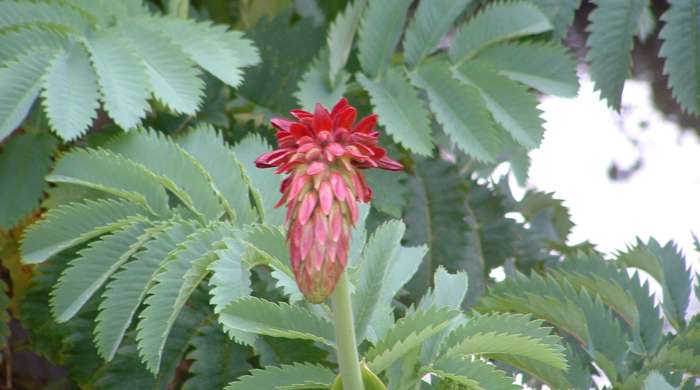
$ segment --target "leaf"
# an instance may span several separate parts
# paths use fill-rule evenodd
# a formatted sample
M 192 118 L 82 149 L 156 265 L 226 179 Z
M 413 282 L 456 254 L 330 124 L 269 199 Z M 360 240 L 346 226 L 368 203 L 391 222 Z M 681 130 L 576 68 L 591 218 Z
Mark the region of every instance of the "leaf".
M 231 329 L 276 337 L 311 340 L 320 342 L 330 346 L 334 346 L 334 330 L 332 324 L 323 318 L 318 316 L 309 310 L 301 306 L 292 306 L 284 302 L 276 303 L 254 297 L 246 297 L 235 300 L 228 305 L 219 313 L 219 320 L 223 325 L 225 330 Z
M 188 378 L 182 386 L 183 390 L 192 389 L 222 389 L 228 383 L 246 373 L 251 367 L 247 361 L 248 353 L 244 348 L 237 344 L 230 342 L 218 326 L 209 324 L 203 327 L 192 341 L 193 350 L 186 356 L 193 361 L 189 371 L 192 376 Z
M 471 19 L 457 31 L 450 46 L 449 55 L 452 62 L 459 62 L 472 57 L 485 47 L 507 40 L 524 36 L 550 31 L 553 27 L 546 16 L 535 6 L 526 2 L 516 1 L 515 2 L 495 3 L 489 6 Z
M 331 24 L 328 30 L 327 43 L 329 50 L 329 80 L 334 81 L 339 73 L 344 67 L 348 59 L 352 46 L 355 33 L 360 21 L 361 16 L 367 2 L 367 0 L 355 0 L 351 4 L 349 1 L 343 13 L 338 13 L 335 19 Z
M 217 196 L 212 187 L 209 176 L 201 164 L 179 146 L 171 139 L 154 131 L 136 130 L 112 139 L 107 145 L 110 150 L 136 163 L 141 164 L 156 176 L 159 182 L 176 196 L 180 201 L 197 215 L 202 216 L 208 220 L 215 220 L 223 214 L 224 210 Z
M 366 181 L 369 187 L 373 189 L 372 200 L 372 206 L 381 211 L 395 218 L 401 218 L 403 209 L 405 206 L 405 197 L 407 190 L 404 183 L 408 176 L 399 172 L 392 172 L 383 170 L 373 169 L 363 172 Z
M 12 30 L 7 30 L 0 34 L 0 63 L 5 63 L 18 57 L 44 48 L 58 51 L 65 47 L 67 38 L 65 33 L 58 30 L 46 26 L 29 24 Z
M 677 329 L 683 327 L 685 323 L 685 313 L 688 306 L 691 289 L 691 271 L 686 265 L 684 258 L 672 241 L 662 247 L 655 239 L 651 239 L 645 244 L 639 240 L 635 248 L 629 248 L 627 252 L 618 255 L 617 261 L 626 266 L 638 268 L 646 272 L 662 285 L 663 295 L 662 307 L 670 323 Z
M 338 72 L 335 81 L 330 86 L 326 77 L 329 71 L 329 65 L 328 52 L 327 48 L 322 48 L 317 57 L 306 72 L 302 76 L 294 96 L 301 107 L 311 110 L 317 102 L 327 107 L 332 107 L 339 100 L 343 97 L 346 91 L 349 78 L 348 72 L 342 71 Z
M 580 5 L 581 0 L 526 0 L 529 2 L 537 6 L 548 18 L 553 26 L 552 37 L 553 39 L 558 41 L 565 38 L 570 25 L 573 23 L 575 14 Z
M 443 129 L 460 150 L 482 161 L 494 161 L 500 150 L 501 142 L 501 136 L 492 124 L 485 107 L 480 98 L 478 90 L 473 87 L 459 84 L 451 75 L 448 64 L 443 61 L 433 61 L 421 65 L 412 76 L 413 83 L 426 91 L 430 101 L 430 106 L 435 115 L 438 122 L 442 125 Z
M 662 71 L 668 78 L 668 84 L 672 91 L 672 95 L 679 103 L 685 112 L 700 114 L 700 102 L 698 98 L 700 94 L 700 40 L 698 36 L 700 32 L 700 22 L 692 15 L 697 15 L 700 5 L 699 1 L 672 1 L 669 9 L 660 17 L 664 24 L 659 34 L 659 38 L 664 41 L 658 55 L 666 60 Z
M 0 101 L 0 141 L 4 139 L 20 125 L 32 106 L 39 93 L 41 86 L 41 79 L 52 58 L 52 52 L 48 50 L 37 50 L 21 56 L 14 61 L 5 63 L 0 69 L 0 88 L 3 92 Z
M 456 72 L 456 77 L 462 81 L 478 89 L 486 105 L 497 123 L 504 127 L 517 142 L 526 147 L 533 148 L 539 146 L 544 132 L 543 121 L 540 117 L 541 111 L 537 108 L 538 102 L 535 96 L 529 93 L 526 88 L 498 74 L 487 65 L 471 61 L 460 66 Z
M 146 67 L 134 53 L 123 41 L 115 30 L 103 30 L 90 37 L 87 44 L 96 73 L 105 109 L 118 125 L 126 130 L 133 128 L 144 118 L 149 107 L 148 100 L 148 79 Z
M 638 22 L 647 1 L 625 0 L 612 2 L 595 0 L 596 7 L 589 15 L 589 23 L 587 30 L 589 34 L 586 45 L 589 49 L 585 59 L 590 63 L 589 72 L 595 84 L 595 89 L 601 91 L 601 97 L 606 99 L 608 106 L 619 111 L 622 92 L 625 80 L 630 75 L 631 53 Z
M 8 230 L 14 226 L 25 216 L 37 208 L 45 187 L 44 176 L 48 173 L 51 162 L 51 157 L 56 146 L 56 140 L 47 133 L 24 133 L 13 137 L 4 145 L 3 150 L 0 154 L 0 188 L 13 189 L 4 191 L 3 200 L 0 204 L 0 227 Z
M 192 234 L 173 251 L 161 265 L 161 270 L 154 278 L 155 284 L 149 289 L 147 297 L 144 302 L 146 307 L 139 315 L 140 321 L 137 328 L 137 338 L 141 357 L 149 370 L 154 373 L 158 372 L 162 357 L 162 352 L 171 329 L 178 315 L 192 292 L 207 274 L 207 266 L 213 261 L 212 244 L 222 239 L 223 226 L 215 226 L 199 230 Z
M 329 388 L 335 378 L 335 374 L 330 369 L 317 365 L 305 363 L 296 363 L 293 365 L 283 365 L 279 367 L 269 366 L 262 369 L 255 369 L 251 371 L 251 375 L 247 375 L 242 377 L 237 381 L 230 383 L 224 390 L 247 390 L 270 389 L 320 388 Z
M 576 61 L 563 46 L 551 44 L 525 43 L 505 43 L 487 48 L 479 54 L 478 59 L 490 64 L 501 74 L 522 83 L 548 94 L 565 97 L 575 97 L 578 90 L 578 82 L 576 74 Z
M 456 310 L 445 308 L 432 308 L 425 311 L 419 310 L 399 320 L 365 355 L 369 367 L 376 372 L 384 371 L 405 354 L 419 346 L 429 338 L 438 333 L 448 325 L 460 313 Z
M 439 43 L 441 38 L 445 36 L 454 22 L 472 0 L 433 0 L 419 2 L 417 9 L 412 20 L 407 27 L 403 44 L 406 62 L 412 66 L 416 65 L 435 50 Z
M 528 191 L 518 205 L 517 209 L 530 223 L 533 229 L 550 240 L 564 243 L 574 225 L 571 221 L 571 217 L 568 208 L 565 207 L 562 200 L 554 198 L 554 194 L 536 191 Z
M 458 383 L 475 389 L 484 390 L 514 390 L 520 388 L 513 383 L 513 377 L 508 376 L 505 372 L 499 370 L 495 367 L 478 360 L 469 360 L 454 356 L 447 356 L 438 360 L 431 366 L 424 369 L 441 378 L 445 378 L 454 383 Z
M 398 143 L 417 154 L 427 156 L 431 154 L 433 149 L 428 112 L 424 104 L 417 96 L 417 92 L 410 84 L 401 70 L 392 67 L 381 81 L 374 81 L 359 72 L 356 77 L 358 81 L 369 93 L 374 110 L 378 115 L 379 122 Z
M 441 308 L 446 307 L 456 309 L 460 308 L 463 301 L 466 295 L 468 287 L 468 277 L 466 272 L 460 271 L 453 274 L 449 273 L 444 267 L 439 266 L 434 274 L 434 287 L 422 297 L 418 305 L 419 310 L 426 310 L 431 307 Z
M 59 3 L 34 2 L 18 1 L 2 1 L 0 4 L 0 29 L 5 29 L 16 26 L 37 23 L 43 23 L 60 26 L 81 33 L 89 29 L 91 24 L 87 18 L 76 9 Z
M 80 203 L 70 203 L 48 211 L 40 220 L 26 229 L 22 243 L 22 261 L 26 264 L 40 263 L 65 249 L 87 241 L 102 234 L 118 229 L 130 223 L 135 218 L 139 218 L 144 211 L 139 205 L 123 200 L 106 199 L 94 201 L 90 200 Z
M 673 390 L 677 388 L 670 385 L 666 380 L 663 375 L 662 375 L 657 371 L 652 371 L 647 377 L 644 382 L 643 386 L 643 390 Z
M 383 0 L 369 2 L 367 9 L 364 13 L 360 28 L 358 45 L 359 53 L 359 60 L 363 70 L 370 77 L 375 78 L 381 75 L 389 65 L 396 46 L 402 34 L 408 9 L 412 1 L 408 0 Z
M 164 189 L 157 181 L 156 177 L 141 165 L 108 151 L 101 149 L 81 149 L 77 148 L 59 158 L 51 174 L 46 177 L 48 182 L 76 184 L 130 200 L 147 208 L 157 215 L 165 215 L 168 211 L 168 198 Z
M 176 141 L 181 147 L 196 159 L 206 171 L 212 180 L 211 184 L 224 202 L 224 206 L 229 212 L 234 214 L 236 223 L 242 225 L 254 222 L 257 218 L 257 213 L 249 199 L 249 190 L 250 180 L 244 172 L 241 164 L 237 159 L 231 148 L 226 145 L 221 134 L 209 125 L 201 125 L 180 136 Z
M 61 275 L 52 292 L 51 307 L 52 313 L 57 322 L 65 322 L 72 318 L 119 267 L 127 261 L 151 236 L 143 234 L 148 225 L 143 221 L 136 220 L 117 231 L 103 236 L 89 244 L 87 248 L 78 252 L 78 257 L 71 261 Z
M 96 111 L 99 107 L 97 77 L 83 45 L 76 43 L 66 51 L 60 52 L 52 61 L 43 80 L 45 90 L 42 94 L 44 107 L 51 126 L 61 138 L 68 141 L 78 138 L 86 132 L 97 115 Z
M 144 245 L 144 249 L 134 255 L 134 260 L 126 264 L 122 269 L 115 273 L 113 279 L 107 284 L 96 320 L 95 332 L 95 343 L 101 356 L 107 360 L 112 360 L 135 314 L 147 292 L 153 284 L 155 276 L 160 269 L 161 264 L 171 252 L 191 234 L 195 228 L 190 222 L 180 221 L 162 223 L 148 230 L 148 234 L 152 234 L 153 238 Z
M 387 388 L 377 376 L 370 370 L 366 364 L 361 363 L 360 368 L 363 385 L 365 390 L 387 390 Z M 330 390 L 343 390 L 344 388 L 340 373 L 336 378 Z
M 165 104 L 175 112 L 191 115 L 195 114 L 202 101 L 203 96 L 204 82 L 198 77 L 199 73 L 191 59 L 174 43 L 159 32 L 149 30 L 144 24 L 153 22 L 149 20 L 136 21 L 138 22 L 125 23 L 120 30 L 127 43 L 142 60 L 145 65 L 149 83 L 150 90 L 157 99 Z

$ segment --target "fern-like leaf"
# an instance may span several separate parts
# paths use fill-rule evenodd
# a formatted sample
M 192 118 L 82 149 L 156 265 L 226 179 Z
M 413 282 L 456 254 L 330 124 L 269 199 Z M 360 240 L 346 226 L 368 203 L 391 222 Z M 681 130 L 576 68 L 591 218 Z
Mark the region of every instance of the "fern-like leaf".
M 244 376 L 237 381 L 230 383 L 224 390 L 247 390 L 270 389 L 290 389 L 313 388 L 330 388 L 335 379 L 335 374 L 329 369 L 325 367 L 306 363 L 302 364 L 297 363 L 293 365 L 283 365 L 279 367 L 269 366 L 262 369 L 258 369 L 252 370 L 250 375 Z
M 337 76 L 346 63 L 350 54 L 355 34 L 359 24 L 361 16 L 367 2 L 367 0 L 354 0 L 354 2 L 348 4 L 344 11 L 338 13 L 335 19 L 328 29 L 327 43 L 329 50 L 329 73 L 328 80 L 332 82 L 335 81 Z
M 647 1 L 633 0 L 607 1 L 595 0 L 596 7 L 589 15 L 590 24 L 586 30 L 590 33 L 587 42 L 589 48 L 586 59 L 590 64 L 589 71 L 597 89 L 601 91 L 601 97 L 605 99 L 610 107 L 619 110 L 622 92 L 625 80 L 630 75 L 631 53 L 638 22 Z
M 42 262 L 65 249 L 87 241 L 98 236 L 120 228 L 128 224 L 134 219 L 139 219 L 145 210 L 139 205 L 127 201 L 107 199 L 94 201 L 88 200 L 82 203 L 70 203 L 48 211 L 41 220 L 26 229 L 22 242 L 21 249 L 23 262 L 29 264 Z
M 364 88 L 369 92 L 374 110 L 379 116 L 379 122 L 398 143 L 417 154 L 427 156 L 431 154 L 433 149 L 428 112 L 424 104 L 417 96 L 417 92 L 410 84 L 401 70 L 392 67 L 381 81 L 375 81 L 358 72 L 357 79 Z
M 470 360 L 455 356 L 447 356 L 440 359 L 425 370 L 441 378 L 447 379 L 451 382 L 460 384 L 466 386 L 470 389 L 481 390 L 515 390 L 520 388 L 514 384 L 514 378 L 509 376 L 504 372 L 499 370 L 495 367 L 478 360 Z
M 407 63 L 411 65 L 416 65 L 435 50 L 441 39 L 449 30 L 455 20 L 459 16 L 470 1 L 471 0 L 435 0 L 420 2 L 412 20 L 407 28 L 403 44 Z
M 28 25 L 0 34 L 0 63 L 5 63 L 21 55 L 35 51 L 41 48 L 45 48 L 58 51 L 64 48 L 66 44 L 66 34 L 56 29 L 40 25 L 36 26 Z
M 91 27 L 91 23 L 87 17 L 78 10 L 65 4 L 49 2 L 34 2 L 5 0 L 0 2 L 0 29 L 5 29 L 21 25 L 25 25 L 35 23 L 43 23 L 68 29 L 78 33 L 82 33 L 86 31 Z
M 359 51 L 359 58 L 362 68 L 366 74 L 373 78 L 382 74 L 389 64 L 404 27 L 408 8 L 411 4 L 411 0 L 383 0 L 381 1 L 370 1 L 367 9 L 364 14 L 360 28 L 358 45 Z
M 565 37 L 570 25 L 573 23 L 575 14 L 580 5 L 581 0 L 528 0 L 528 2 L 535 4 L 549 19 L 553 27 L 552 34 L 554 40 L 561 40 Z
M 298 89 L 294 95 L 301 107 L 311 110 L 317 102 L 327 107 L 332 107 L 338 100 L 344 96 L 349 78 L 347 72 L 341 70 L 336 76 L 336 80 L 329 84 L 327 77 L 329 70 L 329 65 L 328 52 L 327 48 L 323 48 L 317 57 L 312 63 L 308 70 L 304 73 L 298 85 Z

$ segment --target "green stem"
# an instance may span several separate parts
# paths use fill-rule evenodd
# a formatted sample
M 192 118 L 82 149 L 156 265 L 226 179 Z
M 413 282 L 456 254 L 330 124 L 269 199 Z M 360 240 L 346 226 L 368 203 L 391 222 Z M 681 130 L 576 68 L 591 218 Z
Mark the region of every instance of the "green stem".
M 189 10 L 189 0 L 170 0 L 168 4 L 168 12 L 172 15 L 174 15 L 180 18 L 187 19 Z
M 343 272 L 339 280 L 331 297 L 333 307 L 336 338 L 336 346 L 341 379 L 345 390 L 364 390 L 359 362 L 359 358 L 357 350 L 350 292 L 347 279 L 346 272 Z

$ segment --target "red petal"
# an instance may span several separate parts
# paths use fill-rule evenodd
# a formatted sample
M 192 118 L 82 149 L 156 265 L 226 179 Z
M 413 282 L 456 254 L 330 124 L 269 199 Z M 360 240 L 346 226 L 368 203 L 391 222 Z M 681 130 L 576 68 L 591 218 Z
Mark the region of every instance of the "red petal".
M 339 157 L 344 155 L 345 154 L 345 150 L 340 144 L 333 142 L 328 145 L 327 148 L 334 156 Z
M 355 197 L 350 194 L 351 195 L 346 197 L 346 203 L 350 211 L 353 224 L 358 220 L 359 216 L 357 205 Z
M 389 156 L 385 156 L 378 160 L 377 161 L 378 167 L 386 170 L 395 171 L 399 171 L 403 170 L 403 165 L 399 162 L 388 157 Z
M 344 201 L 347 191 L 344 180 L 340 174 L 334 172 L 331 176 L 331 185 L 336 198 L 340 201 Z
M 333 199 L 333 193 L 330 185 L 328 181 L 324 181 L 320 186 L 319 193 L 319 198 L 321 209 L 325 215 L 329 214 L 331 210 Z
M 308 127 L 307 125 L 301 123 L 293 122 L 293 124 L 289 127 L 289 131 L 293 137 L 299 139 L 305 136 L 313 136 L 312 132 L 311 131 Z
M 299 210 L 298 220 L 301 225 L 305 225 L 309 220 L 316 205 L 317 199 L 315 193 L 309 191 L 304 198 Z
M 334 124 L 336 128 L 343 128 L 350 129 L 354 123 L 356 118 L 357 112 L 356 108 L 350 107 L 346 107 L 340 112 L 338 114 L 334 119 Z
M 313 245 L 314 239 L 314 230 L 310 223 L 302 227 L 300 227 L 302 231 L 301 241 L 300 245 L 301 253 L 301 258 L 304 259 L 307 257 Z
M 259 156 L 255 161 L 256 167 L 261 168 L 268 168 L 278 166 L 282 161 L 285 157 L 291 153 L 291 151 L 287 149 L 277 149 Z
M 274 118 L 269 122 L 275 127 L 280 130 L 284 132 L 289 132 L 292 125 L 296 123 L 296 122 L 291 121 L 281 118 Z
M 313 176 L 326 170 L 326 164 L 322 162 L 316 161 L 312 163 L 311 163 L 308 168 L 306 172 L 307 175 Z
M 349 106 L 350 106 L 346 98 L 341 98 L 333 107 L 331 112 L 331 116 L 334 117 L 341 111 L 345 108 Z
M 295 109 L 290 111 L 290 114 L 296 118 L 300 120 L 305 119 L 312 119 L 314 115 L 306 111 L 299 109 Z
M 332 236 L 332 241 L 337 242 L 342 232 L 343 217 L 339 207 L 335 206 L 333 209 L 330 216 L 330 224 Z
M 327 219 L 322 213 L 316 212 L 314 217 L 314 221 L 315 237 L 317 242 L 322 243 L 326 242 L 326 238 L 328 231 L 328 226 Z
M 326 109 L 320 104 L 316 102 L 313 123 L 315 132 L 318 133 L 322 131 L 330 131 L 332 126 L 332 121 L 330 115 Z
M 355 132 L 364 133 L 368 133 L 372 131 L 376 127 L 377 119 L 377 114 L 373 114 L 363 118 L 357 125 L 354 129 Z

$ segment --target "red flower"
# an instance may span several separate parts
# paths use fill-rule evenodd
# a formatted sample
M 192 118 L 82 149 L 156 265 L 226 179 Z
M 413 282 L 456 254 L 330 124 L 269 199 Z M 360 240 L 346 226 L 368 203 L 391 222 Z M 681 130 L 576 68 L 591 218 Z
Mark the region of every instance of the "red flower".
M 368 202 L 373 194 L 364 179 L 361 169 L 378 168 L 395 171 L 404 169 L 400 163 L 388 157 L 385 150 L 378 145 L 379 132 L 375 131 L 377 115 L 370 115 L 355 123 L 357 112 L 343 97 L 333 108 L 330 113 L 321 104 L 316 104 L 314 114 L 300 110 L 290 111 L 297 121 L 275 118 L 270 121 L 277 130 L 278 149 L 262 155 L 256 159 L 256 166 L 260 168 L 277 167 L 276 173 L 288 175 L 281 184 L 282 197 L 275 207 L 287 204 L 288 242 L 292 267 L 298 286 L 308 300 L 315 303 L 323 302 L 332 292 L 346 265 L 351 231 L 358 218 L 357 201 Z

